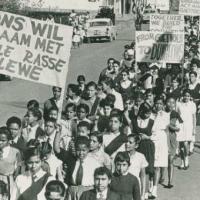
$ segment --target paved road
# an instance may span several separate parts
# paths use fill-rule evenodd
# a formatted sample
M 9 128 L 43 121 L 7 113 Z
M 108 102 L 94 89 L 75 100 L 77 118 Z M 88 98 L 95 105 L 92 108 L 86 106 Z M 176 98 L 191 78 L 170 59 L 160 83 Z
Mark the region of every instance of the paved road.
M 118 39 L 112 43 L 99 43 L 85 44 L 79 49 L 72 49 L 68 75 L 67 78 L 67 83 L 75 82 L 76 78 L 78 74 L 82 74 L 86 75 L 87 80 L 96 80 L 100 71 L 104 68 L 106 64 L 106 60 L 110 57 L 121 59 L 122 55 L 123 46 L 133 40 L 134 34 L 133 28 L 133 24 L 129 23 L 123 26 L 119 33 Z M 28 100 L 33 99 L 37 99 L 41 102 L 44 102 L 51 94 L 51 88 L 47 86 L 24 81 L 17 79 L 12 80 L 14 81 L 6 82 L 0 82 L 0 125 L 3 125 L 8 117 L 12 115 L 17 115 L 22 117 L 25 112 L 25 105 Z M 191 158 L 191 162 L 190 167 L 188 171 L 181 171 L 176 169 L 175 174 L 175 187 L 171 189 L 164 189 L 161 185 L 159 188 L 159 200 L 200 200 L 200 183 L 199 179 L 200 175 L 200 141 L 195 148 L 196 152 Z M 179 165 L 180 161 L 181 160 L 177 159 L 175 164 Z

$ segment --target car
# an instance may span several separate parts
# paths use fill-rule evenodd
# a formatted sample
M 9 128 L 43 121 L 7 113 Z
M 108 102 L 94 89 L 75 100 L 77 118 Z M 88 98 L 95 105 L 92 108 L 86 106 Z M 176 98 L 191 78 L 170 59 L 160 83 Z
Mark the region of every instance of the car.
M 157 13 L 155 9 L 149 8 L 145 8 L 142 15 L 142 23 L 150 23 L 150 15 L 152 14 L 156 14 Z
M 86 27 L 87 27 L 86 30 L 85 35 L 85 39 L 88 43 L 92 41 L 90 40 L 102 39 L 106 39 L 110 41 L 116 40 L 117 35 L 116 26 L 114 26 L 111 19 L 109 18 L 96 18 L 94 19 L 88 20 Z

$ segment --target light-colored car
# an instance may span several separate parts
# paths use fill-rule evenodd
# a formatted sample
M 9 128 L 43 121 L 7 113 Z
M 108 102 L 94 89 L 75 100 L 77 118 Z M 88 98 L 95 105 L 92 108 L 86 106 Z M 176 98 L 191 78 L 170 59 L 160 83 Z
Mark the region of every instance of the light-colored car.
M 150 15 L 152 14 L 156 14 L 157 13 L 155 9 L 149 8 L 145 8 L 142 15 L 142 23 L 149 23 L 150 21 Z
M 113 24 L 111 19 L 107 18 L 96 18 L 94 19 L 88 20 L 86 27 L 87 27 L 86 29 L 85 38 L 87 42 L 91 42 L 91 40 L 102 39 L 108 39 L 111 43 L 111 41 L 116 39 L 117 35 L 116 27 Z

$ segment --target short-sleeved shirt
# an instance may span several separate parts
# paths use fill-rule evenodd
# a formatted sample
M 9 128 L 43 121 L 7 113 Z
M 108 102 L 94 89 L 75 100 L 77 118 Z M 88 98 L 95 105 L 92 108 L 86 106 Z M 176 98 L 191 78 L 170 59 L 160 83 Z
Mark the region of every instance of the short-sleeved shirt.
M 145 157 L 142 153 L 136 152 L 134 153 L 136 154 L 130 155 L 130 162 L 129 173 L 130 173 L 137 177 L 138 179 L 140 174 L 141 169 L 146 168 L 148 165 L 148 163 Z

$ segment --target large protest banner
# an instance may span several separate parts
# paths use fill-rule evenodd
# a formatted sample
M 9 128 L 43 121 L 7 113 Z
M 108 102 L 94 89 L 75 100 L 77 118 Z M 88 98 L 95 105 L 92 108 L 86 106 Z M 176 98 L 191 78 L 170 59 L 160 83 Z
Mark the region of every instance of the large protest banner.
M 182 15 L 172 15 L 164 14 L 160 15 L 158 14 L 154 14 L 150 16 L 150 31 L 154 31 L 169 32 L 184 32 L 184 16 Z
M 184 34 L 182 33 L 166 33 L 147 31 L 137 31 L 136 34 L 136 61 L 139 62 L 158 62 L 177 63 L 181 63 L 184 55 Z
M 200 16 L 200 0 L 180 0 L 179 9 L 179 14 L 180 14 L 191 16 Z
M 64 88 L 68 69 L 68 64 L 70 55 L 72 32 L 72 27 L 67 26 L 58 24 L 50 23 L 34 19 L 19 15 L 4 12 L 0 12 L 0 73 L 27 80 L 45 84 Z

